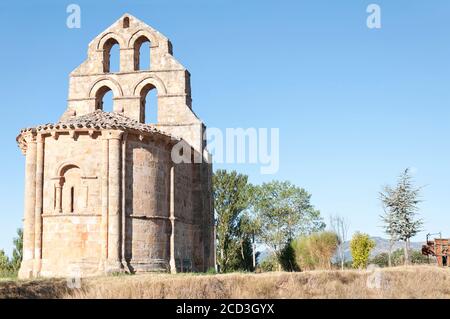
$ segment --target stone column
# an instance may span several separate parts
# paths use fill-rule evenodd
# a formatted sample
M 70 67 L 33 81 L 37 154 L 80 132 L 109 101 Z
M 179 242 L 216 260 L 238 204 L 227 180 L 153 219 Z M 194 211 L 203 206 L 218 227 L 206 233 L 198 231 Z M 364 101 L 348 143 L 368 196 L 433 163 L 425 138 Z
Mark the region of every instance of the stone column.
M 109 189 L 108 203 L 108 272 L 114 272 L 121 271 L 123 268 L 121 261 L 121 212 L 122 208 L 121 201 L 121 177 L 122 173 L 121 168 L 121 156 L 122 150 L 121 143 L 122 131 L 114 131 L 116 130 L 108 132 L 109 144 L 109 164 L 108 169 L 109 180 L 108 191 Z
M 30 132 L 25 138 L 27 144 L 26 153 L 25 186 L 24 218 L 23 241 L 23 258 L 19 274 L 19 278 L 31 278 L 33 273 L 34 247 L 35 219 L 36 189 L 36 134 Z
M 63 178 L 61 177 L 59 177 L 55 186 L 55 211 L 58 213 L 62 213 L 62 192 Z
M 102 184 L 101 191 L 101 205 L 102 209 L 101 228 L 101 239 L 102 243 L 101 250 L 101 257 L 104 265 L 108 257 L 108 188 L 109 180 L 108 182 L 109 160 L 109 144 L 107 136 L 102 136 L 102 173 L 101 180 Z
M 170 211 L 170 217 L 169 217 L 171 224 L 170 247 L 170 259 L 169 264 L 171 273 L 175 273 L 177 272 L 176 268 L 175 253 L 175 197 L 175 180 L 174 171 L 175 169 L 173 165 L 170 169 L 170 203 L 169 207 Z
M 127 227 L 127 218 L 126 213 L 127 215 L 126 204 L 126 162 L 127 140 L 128 136 L 126 132 L 122 136 L 122 165 L 121 169 L 122 177 L 122 217 L 121 221 L 122 225 L 121 230 L 121 255 L 122 263 L 126 270 L 131 273 L 129 266 L 126 259 L 126 245 L 127 235 L 126 231 Z
M 40 133 L 37 137 L 36 179 L 36 192 L 35 215 L 35 223 L 34 246 L 35 251 L 34 260 L 34 276 L 37 277 L 40 275 L 42 258 L 42 224 L 43 202 L 43 184 L 44 162 L 44 139 Z

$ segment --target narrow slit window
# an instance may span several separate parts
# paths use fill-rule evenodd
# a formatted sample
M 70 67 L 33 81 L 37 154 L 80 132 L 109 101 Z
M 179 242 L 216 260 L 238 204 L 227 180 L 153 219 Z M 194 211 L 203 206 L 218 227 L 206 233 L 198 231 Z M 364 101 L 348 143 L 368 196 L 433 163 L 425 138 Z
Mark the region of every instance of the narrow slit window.
M 74 187 L 72 186 L 70 190 L 70 212 L 72 212 L 73 214 L 74 210 Z

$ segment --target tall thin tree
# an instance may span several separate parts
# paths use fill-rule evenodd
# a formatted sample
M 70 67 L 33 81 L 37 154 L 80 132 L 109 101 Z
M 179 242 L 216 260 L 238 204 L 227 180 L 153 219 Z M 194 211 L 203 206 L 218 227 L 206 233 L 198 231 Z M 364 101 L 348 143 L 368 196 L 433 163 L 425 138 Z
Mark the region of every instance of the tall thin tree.
M 241 219 L 244 215 L 244 211 L 249 208 L 250 200 L 251 185 L 248 182 L 248 175 L 239 174 L 235 171 L 228 172 L 224 170 L 217 170 L 213 177 L 213 186 L 214 206 L 216 218 L 216 225 L 217 249 L 216 256 L 218 267 L 220 272 L 227 272 L 237 270 L 236 267 L 246 265 L 246 260 L 249 259 L 251 265 L 251 252 L 246 249 L 248 245 L 251 245 L 249 235 L 243 232 Z M 249 251 L 250 256 L 246 256 Z
M 399 176 L 396 187 L 386 186 L 380 194 L 380 197 L 385 213 L 382 217 L 384 224 L 385 231 L 393 238 L 397 238 L 404 242 L 405 265 L 409 264 L 410 239 L 415 236 L 418 232 L 422 230 L 423 220 L 417 217 L 419 209 L 421 187 L 416 187 L 408 168 Z
M 349 225 L 345 218 L 338 215 L 335 215 L 330 217 L 330 225 L 332 229 L 336 234 L 338 238 L 338 247 L 337 247 L 341 269 L 342 270 L 344 270 L 345 258 L 345 254 L 344 247 L 346 240 L 347 242 L 347 237 Z

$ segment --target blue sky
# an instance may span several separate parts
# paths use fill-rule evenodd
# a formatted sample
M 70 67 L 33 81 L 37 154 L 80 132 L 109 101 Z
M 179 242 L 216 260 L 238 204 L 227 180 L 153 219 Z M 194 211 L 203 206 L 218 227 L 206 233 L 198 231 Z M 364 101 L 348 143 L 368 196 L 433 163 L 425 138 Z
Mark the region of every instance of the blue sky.
M 152 26 L 171 39 L 175 56 L 192 73 L 193 108 L 208 126 L 222 128 L 233 127 L 280 128 L 280 171 L 275 175 L 260 175 L 258 165 L 216 165 L 216 168 L 235 169 L 249 175 L 252 182 L 259 183 L 274 179 L 289 180 L 312 193 L 312 202 L 328 220 L 329 214 L 340 214 L 350 221 L 350 234 L 358 230 L 382 236 L 379 218 L 381 211 L 378 194 L 383 185 L 394 183 L 398 174 L 407 167 L 412 167 L 418 185 L 425 185 L 421 214 L 425 221 L 425 230 L 414 239 L 422 241 L 427 232 L 443 231 L 444 236 L 450 237 L 448 210 L 450 195 L 450 89 L 450 2 L 444 0 L 424 1 L 399 0 L 395 1 L 324 1 L 205 0 L 191 1 L 54 1 L 2 1 L 0 5 L 0 69 L 2 73 L 0 80 L 2 131 L 0 137 L 2 145 L 0 231 L 0 247 L 10 253 L 12 239 L 23 215 L 24 158 L 14 140 L 21 128 L 57 120 L 66 108 L 68 74 L 85 59 L 88 43 L 124 13 L 129 12 Z M 366 8 L 372 2 L 381 6 L 382 29 L 371 30 L 366 27 Z M 66 28 L 66 6 L 74 2 L 81 6 L 81 29 Z

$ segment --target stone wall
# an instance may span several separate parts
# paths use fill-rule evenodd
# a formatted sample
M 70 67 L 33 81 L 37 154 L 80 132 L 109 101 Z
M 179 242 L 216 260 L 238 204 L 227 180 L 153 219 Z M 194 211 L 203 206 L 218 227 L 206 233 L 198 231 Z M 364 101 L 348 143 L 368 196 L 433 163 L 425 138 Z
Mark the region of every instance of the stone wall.
M 169 240 L 171 229 L 169 220 L 170 164 L 170 149 L 166 146 L 159 145 L 150 139 L 139 140 L 139 136 L 128 135 L 126 145 L 126 159 L 125 190 L 126 206 L 125 211 L 126 215 L 125 236 L 125 259 L 134 271 L 169 270 Z
M 43 218 L 43 239 L 42 262 L 41 276 L 76 276 L 78 271 L 82 275 L 91 275 L 97 273 L 100 262 L 101 250 L 101 237 L 100 235 L 101 215 L 74 215 L 64 214 L 62 215 L 48 215 Z
M 100 134 L 91 135 L 84 133 L 72 136 L 67 133 L 45 137 L 43 193 L 42 236 L 42 266 L 41 275 L 49 276 L 77 271 L 85 272 L 90 269 L 99 267 L 101 253 L 101 238 L 100 234 L 101 216 L 101 182 L 100 178 L 102 150 Z

